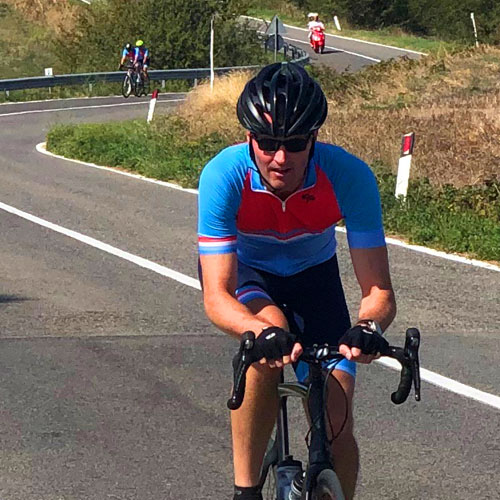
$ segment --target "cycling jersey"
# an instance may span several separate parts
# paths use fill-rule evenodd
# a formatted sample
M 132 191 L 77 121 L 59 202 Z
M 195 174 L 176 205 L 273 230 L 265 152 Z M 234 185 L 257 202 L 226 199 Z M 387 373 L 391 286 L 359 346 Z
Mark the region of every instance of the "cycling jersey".
M 133 62 L 134 58 L 134 51 L 132 48 L 129 50 L 128 51 L 125 47 L 122 52 L 122 58 L 126 58 L 130 61 Z
M 149 52 L 147 48 L 141 47 L 135 47 L 135 49 L 134 58 L 139 62 L 143 62 L 147 61 L 149 54 Z
M 284 201 L 266 189 L 251 157 L 248 142 L 225 148 L 206 165 L 200 177 L 199 194 L 199 250 L 201 255 L 220 254 L 236 252 L 239 260 L 246 265 L 281 276 L 289 276 L 330 259 L 336 252 L 335 227 L 343 218 L 346 225 L 349 247 L 354 248 L 371 248 L 385 245 L 379 194 L 374 175 L 366 164 L 338 146 L 317 142 L 313 156 L 307 166 L 303 186 Z

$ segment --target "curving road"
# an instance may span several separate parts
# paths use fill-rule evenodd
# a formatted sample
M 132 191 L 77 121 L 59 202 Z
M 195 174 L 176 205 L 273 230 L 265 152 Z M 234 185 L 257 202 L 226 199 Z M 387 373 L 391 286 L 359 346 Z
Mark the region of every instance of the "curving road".
M 421 57 L 424 53 L 345 37 L 326 33 L 324 54 L 316 54 L 311 48 L 308 39 L 308 30 L 284 24 L 286 32 L 281 35 L 286 42 L 302 48 L 308 52 L 313 64 L 323 64 L 331 67 L 340 72 L 353 72 L 358 71 L 369 65 L 375 64 L 381 61 L 406 57 L 414 59 Z M 261 33 L 266 32 L 267 26 L 262 20 L 253 17 L 241 16 Z
M 112 120 L 147 116 L 147 102 L 104 98 L 0 106 L 0 348 L 0 499 L 5 500 L 69 500 L 222 499 L 231 497 L 231 457 L 226 400 L 230 384 L 230 363 L 236 344 L 210 326 L 203 313 L 196 279 L 196 194 L 39 154 L 35 149 L 54 123 Z M 400 312 L 388 335 L 393 343 L 400 343 L 405 327 L 417 325 L 423 334 L 422 361 L 427 379 L 437 383 L 436 373 L 449 378 L 441 387 L 423 382 L 423 402 L 394 407 L 388 397 L 397 382 L 396 373 L 379 364 L 360 368 L 356 414 L 362 466 L 358 499 L 500 499 L 500 417 L 499 339 L 500 273 L 391 245 L 390 256 Z M 342 271 L 353 313 L 359 297 L 343 234 L 339 234 Z M 166 110 L 177 96 L 165 95 L 158 108 Z M 470 388 L 482 391 L 484 403 L 474 399 Z M 452 380 L 466 385 L 453 393 Z M 293 420 L 298 423 L 300 409 L 294 408 Z M 296 433 L 294 444 L 303 443 Z

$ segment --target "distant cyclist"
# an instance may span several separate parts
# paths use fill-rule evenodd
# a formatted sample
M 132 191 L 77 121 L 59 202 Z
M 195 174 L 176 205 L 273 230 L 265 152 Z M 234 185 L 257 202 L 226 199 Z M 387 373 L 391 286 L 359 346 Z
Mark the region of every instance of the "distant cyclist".
M 126 61 L 131 66 L 132 66 L 134 62 L 135 54 L 134 48 L 133 48 L 131 43 L 126 43 L 122 51 L 122 54 L 119 67 L 119 70 L 122 69 Z
M 135 45 L 134 54 L 134 66 L 138 68 L 142 68 L 147 77 L 147 70 L 149 62 L 149 50 L 145 46 L 143 40 L 137 40 Z

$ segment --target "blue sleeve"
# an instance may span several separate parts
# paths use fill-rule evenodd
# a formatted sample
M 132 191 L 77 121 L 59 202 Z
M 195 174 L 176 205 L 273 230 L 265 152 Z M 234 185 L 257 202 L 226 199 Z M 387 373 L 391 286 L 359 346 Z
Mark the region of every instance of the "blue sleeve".
M 345 221 L 347 232 L 348 243 L 351 248 L 371 248 L 385 246 L 385 239 L 383 227 L 380 196 L 375 176 L 366 163 L 338 146 L 319 144 L 318 152 L 321 164 L 326 166 L 325 170 L 333 185 L 335 194 Z
M 244 178 L 244 172 L 239 164 L 237 146 L 233 146 L 222 151 L 205 166 L 201 174 L 199 184 L 198 211 L 198 224 L 199 246 L 200 254 L 227 253 L 236 251 L 236 238 L 237 234 L 236 221 L 237 214 L 241 200 L 241 194 Z

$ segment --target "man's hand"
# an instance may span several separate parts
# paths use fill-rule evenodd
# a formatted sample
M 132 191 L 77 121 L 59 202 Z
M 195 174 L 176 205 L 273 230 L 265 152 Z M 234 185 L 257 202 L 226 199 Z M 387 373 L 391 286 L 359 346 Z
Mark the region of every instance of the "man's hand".
M 260 364 L 267 364 L 272 368 L 276 367 L 280 368 L 285 365 L 296 361 L 302 352 L 302 346 L 295 341 L 297 336 L 278 327 L 267 327 L 260 333 L 255 342 L 254 353 Z
M 123 65 L 120 63 L 118 67 L 118 71 L 121 71 L 123 69 Z
M 367 326 L 358 324 L 348 330 L 339 340 L 339 352 L 349 360 L 367 364 L 378 358 L 387 351 L 389 344 L 381 335 Z

